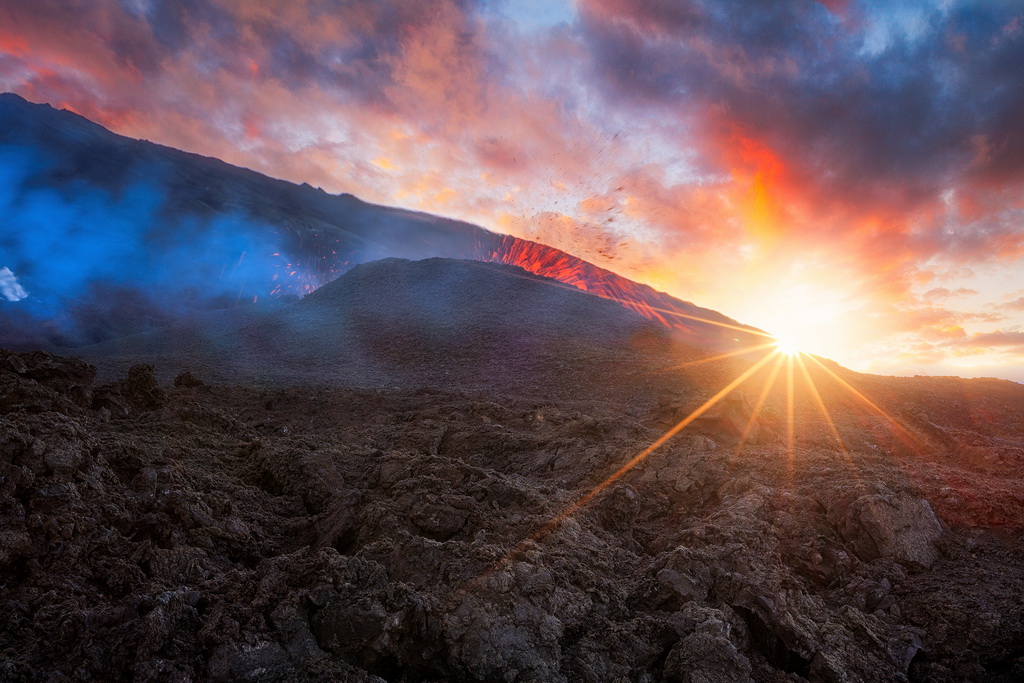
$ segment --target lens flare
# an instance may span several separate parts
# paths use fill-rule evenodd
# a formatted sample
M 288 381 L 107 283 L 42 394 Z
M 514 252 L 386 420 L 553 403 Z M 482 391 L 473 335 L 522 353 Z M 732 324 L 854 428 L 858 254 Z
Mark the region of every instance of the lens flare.
M 787 336 L 775 336 L 774 345 L 776 352 L 785 356 L 795 356 L 802 353 L 801 344 L 794 338 Z

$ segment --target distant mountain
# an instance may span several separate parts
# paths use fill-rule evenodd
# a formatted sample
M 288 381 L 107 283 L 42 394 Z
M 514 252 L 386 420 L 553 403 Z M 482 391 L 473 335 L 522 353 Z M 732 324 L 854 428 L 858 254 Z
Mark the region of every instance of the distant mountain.
M 611 300 L 683 333 L 692 345 L 724 349 L 764 339 L 757 331 L 716 312 L 674 298 L 546 245 L 496 234 L 469 223 L 366 203 L 348 194 L 332 195 L 311 187 L 278 180 L 216 160 L 120 136 L 77 115 L 7 94 L 0 96 L 0 242 L 0 345 L 16 348 L 82 346 L 165 325 L 190 314 L 274 298 L 304 296 L 358 264 L 386 257 L 414 258 L 447 257 L 513 264 Z

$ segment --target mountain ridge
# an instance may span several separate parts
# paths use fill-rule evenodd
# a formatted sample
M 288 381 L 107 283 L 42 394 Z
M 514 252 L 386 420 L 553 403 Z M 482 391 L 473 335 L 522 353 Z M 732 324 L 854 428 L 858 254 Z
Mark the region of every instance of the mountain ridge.
M 185 313 L 217 308 L 276 294 L 307 294 L 355 264 L 390 256 L 414 259 L 438 256 L 511 263 L 615 300 L 671 327 L 692 333 L 696 345 L 731 348 L 734 334 L 759 336 L 763 333 L 719 313 L 676 298 L 546 245 L 496 233 L 466 222 L 415 211 L 371 204 L 346 193 L 334 195 L 305 184 L 299 185 L 209 157 L 115 134 L 82 116 L 5 93 L 0 100 L 0 155 L 6 155 L 8 182 L 15 189 L 0 199 L 13 229 L 3 243 L 8 264 L 32 295 L 20 308 L 4 305 L 0 313 L 22 330 L 22 338 L 0 334 L 0 344 L 18 347 L 63 347 L 84 345 L 145 329 L 132 322 L 153 319 L 155 328 Z M 146 266 L 122 277 L 104 264 L 105 254 L 83 249 L 93 260 L 57 269 L 45 267 L 53 253 L 18 239 L 21 232 L 46 229 L 55 235 L 53 242 L 73 250 L 89 230 L 116 255 L 124 251 L 119 243 L 127 232 L 135 242 L 128 255 Z M 198 265 L 190 274 L 166 254 L 188 254 Z M 67 272 L 78 287 L 53 288 Z M 55 194 L 57 209 L 41 208 Z M 115 227 L 100 233 L 96 225 Z

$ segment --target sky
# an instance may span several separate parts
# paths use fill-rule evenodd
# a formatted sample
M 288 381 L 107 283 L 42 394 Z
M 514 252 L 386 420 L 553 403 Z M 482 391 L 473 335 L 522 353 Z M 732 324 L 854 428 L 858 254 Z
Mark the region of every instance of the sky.
M 495 231 L 537 240 L 782 337 L 857 370 L 887 374 L 992 376 L 1024 381 L 1024 5 L 1009 1 L 707 0 L 465 0 L 352 2 L 347 0 L 0 0 L 0 90 L 74 111 L 119 133 L 214 157 L 277 177 L 380 203 L 464 219 Z

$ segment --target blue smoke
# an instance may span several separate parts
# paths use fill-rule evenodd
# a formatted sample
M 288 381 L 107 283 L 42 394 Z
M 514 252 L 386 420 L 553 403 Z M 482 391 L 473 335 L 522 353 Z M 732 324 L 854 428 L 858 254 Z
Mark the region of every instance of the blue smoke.
M 105 187 L 74 175 L 54 181 L 54 174 L 61 172 L 56 160 L 31 147 L 0 146 L 0 268 L 7 268 L 29 296 L 17 301 L 0 298 L 0 341 L 33 337 L 27 328 L 37 324 L 52 344 L 79 345 L 145 328 L 191 312 L 225 307 L 269 296 L 288 257 L 282 244 L 283 238 L 269 226 L 242 215 L 207 212 L 207 216 L 168 205 L 162 187 L 161 170 L 155 165 L 134 169 L 129 179 L 115 187 Z

